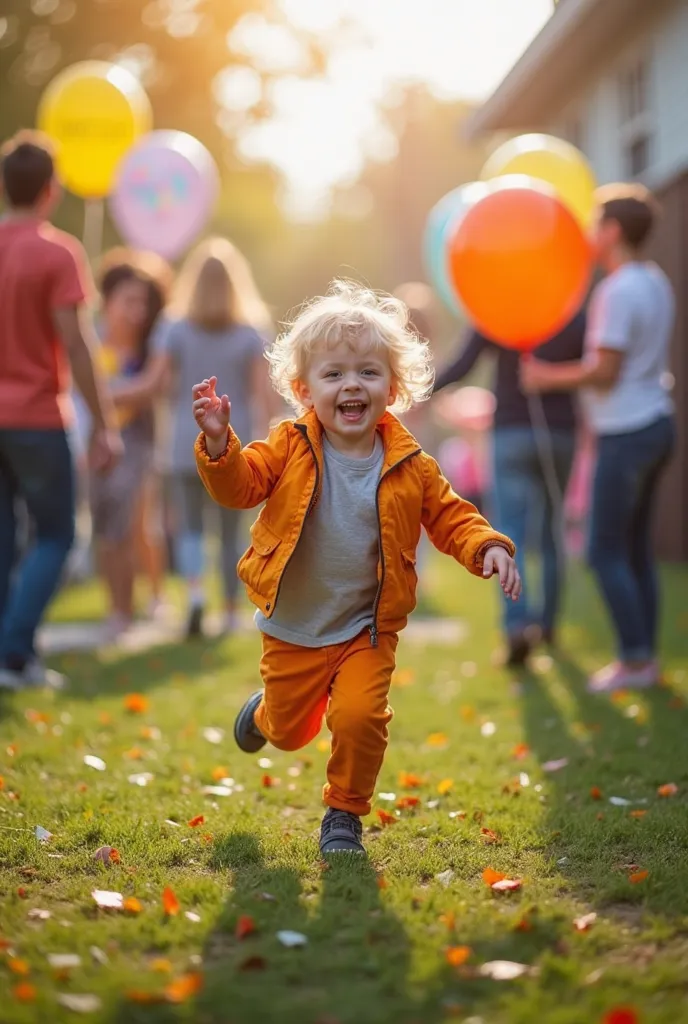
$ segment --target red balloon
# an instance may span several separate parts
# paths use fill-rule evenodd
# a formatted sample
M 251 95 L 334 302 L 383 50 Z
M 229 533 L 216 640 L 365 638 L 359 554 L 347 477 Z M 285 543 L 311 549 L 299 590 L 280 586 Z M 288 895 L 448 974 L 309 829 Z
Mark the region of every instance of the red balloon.
M 524 351 L 543 343 L 564 327 L 582 306 L 590 283 L 592 268 L 591 248 L 577 220 L 554 194 L 529 179 L 521 181 L 504 178 L 489 195 L 478 201 L 468 212 L 449 243 L 449 264 L 454 285 L 469 315 L 482 333 L 503 346 Z

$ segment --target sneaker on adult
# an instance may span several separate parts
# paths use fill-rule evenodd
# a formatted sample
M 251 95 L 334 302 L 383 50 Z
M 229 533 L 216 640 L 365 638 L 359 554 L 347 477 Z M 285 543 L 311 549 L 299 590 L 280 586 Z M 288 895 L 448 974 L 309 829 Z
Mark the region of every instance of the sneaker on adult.
M 325 856 L 336 853 L 344 853 L 365 854 L 365 849 L 362 842 L 362 823 L 358 816 L 349 812 L 329 807 L 324 816 L 321 827 L 320 842 L 320 853 Z
M 265 746 L 267 741 L 255 723 L 255 714 L 263 695 L 262 691 L 256 691 L 245 703 L 236 718 L 234 728 L 234 739 L 241 750 L 247 753 L 256 753 Z
M 63 690 L 68 684 L 68 678 L 61 673 L 47 667 L 38 659 L 29 659 L 22 669 L 10 669 L 6 667 L 0 668 L 0 688 L 12 690 L 36 689 L 43 688 L 54 690 Z
M 104 645 L 114 644 L 132 625 L 132 619 L 119 612 L 113 612 L 103 624 L 102 629 L 102 641 Z
M 615 661 L 596 672 L 589 678 L 587 688 L 590 693 L 609 693 L 624 689 L 644 689 L 649 688 L 657 683 L 660 675 L 659 666 L 655 660 L 640 668 L 632 667 L 620 661 Z

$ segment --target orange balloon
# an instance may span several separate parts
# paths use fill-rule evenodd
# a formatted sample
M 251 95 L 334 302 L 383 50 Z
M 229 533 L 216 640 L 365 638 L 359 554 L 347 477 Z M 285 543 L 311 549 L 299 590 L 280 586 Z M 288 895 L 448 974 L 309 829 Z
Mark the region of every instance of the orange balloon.
M 480 200 L 469 210 L 449 243 L 449 260 L 452 280 L 466 310 L 480 331 L 503 346 L 524 351 L 543 343 L 564 327 L 582 306 L 591 279 L 592 257 L 590 246 L 578 222 L 551 190 L 531 179 L 504 177 L 496 182 L 489 195 Z

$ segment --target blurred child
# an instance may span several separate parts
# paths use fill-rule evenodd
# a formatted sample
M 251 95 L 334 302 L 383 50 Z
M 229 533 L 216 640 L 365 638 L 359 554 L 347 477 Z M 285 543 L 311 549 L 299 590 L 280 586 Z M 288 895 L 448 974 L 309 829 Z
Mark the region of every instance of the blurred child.
M 104 258 L 100 276 L 102 343 L 98 351 L 99 364 L 108 381 L 124 443 L 124 456 L 114 472 L 106 478 L 91 475 L 90 496 L 93 532 L 100 568 L 110 596 L 110 615 L 106 625 L 106 638 L 113 641 L 132 623 L 134 611 L 134 582 L 139 561 L 136 549 L 138 518 L 141 513 L 145 485 L 154 467 L 155 424 L 152 400 L 132 402 L 126 396 L 127 381 L 140 373 L 145 366 L 149 355 L 149 341 L 153 327 L 164 306 L 165 298 L 164 281 L 153 278 L 135 253 L 117 250 Z M 152 579 L 160 585 L 159 576 L 154 573 Z
M 273 384 L 300 415 L 275 427 L 267 440 L 242 447 L 230 421 L 230 400 L 217 394 L 214 374 L 193 387 L 193 413 L 202 432 L 195 445 L 198 469 L 210 494 L 223 506 L 249 509 L 266 502 L 251 530 L 251 545 L 239 564 L 239 574 L 257 608 L 256 622 L 264 637 L 261 670 L 264 687 L 247 701 L 236 719 L 234 737 L 242 750 L 255 753 L 268 741 L 280 749 L 299 750 L 317 735 L 325 715 L 333 738 L 324 796 L 327 805 L 320 836 L 321 853 L 363 852 L 361 816 L 367 814 L 386 747 L 392 713 L 387 700 L 399 634 L 416 602 L 415 554 L 423 525 L 436 546 L 481 578 L 498 573 L 503 590 L 516 599 L 521 588 L 510 539 L 495 532 L 477 510 L 454 493 L 436 465 L 390 410 L 404 411 L 429 394 L 433 376 L 427 344 L 409 330 L 407 310 L 400 301 L 345 282 L 336 282 L 328 295 L 306 306 L 269 352 Z
M 189 637 L 202 635 L 205 600 L 204 540 L 209 512 L 219 521 L 222 583 L 225 601 L 224 630 L 229 633 L 235 629 L 239 583 L 236 568 L 239 557 L 240 510 L 214 507 L 198 475 L 193 451 L 197 430 L 192 413 L 179 397 L 188 395 L 195 381 L 214 372 L 222 377 L 232 401 L 234 422 L 245 438 L 267 433 L 269 421 L 269 385 L 263 332 L 270 329 L 270 316 L 255 284 L 249 263 L 229 240 L 216 238 L 202 242 L 189 256 L 179 276 L 170 310 L 174 322 L 165 324 L 157 339 L 156 351 L 147 374 L 129 395 L 156 394 L 171 376 L 173 407 L 170 429 L 172 486 L 178 512 L 177 563 L 188 585 L 189 604 L 186 630 Z

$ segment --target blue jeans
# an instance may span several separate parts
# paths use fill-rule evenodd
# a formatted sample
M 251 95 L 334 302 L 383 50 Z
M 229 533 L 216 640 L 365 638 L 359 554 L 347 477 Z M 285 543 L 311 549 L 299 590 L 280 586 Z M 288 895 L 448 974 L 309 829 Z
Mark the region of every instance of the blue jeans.
M 601 588 L 617 634 L 620 657 L 627 661 L 646 661 L 655 655 L 658 608 L 658 588 L 652 548 L 652 515 L 660 478 L 671 456 L 675 441 L 675 429 L 672 417 L 664 417 L 645 428 L 624 434 L 601 436 L 598 441 L 598 455 L 594 481 L 588 557 Z
M 61 430 L 20 430 L 0 428 L 0 664 L 18 667 L 34 655 L 34 636 L 46 607 L 54 593 L 74 537 L 74 484 L 71 454 L 65 432 Z M 19 500 L 24 502 L 33 524 L 33 544 L 16 568 L 16 513 Z
M 498 427 L 493 434 L 493 480 L 494 526 L 513 540 L 517 548 L 516 561 L 524 585 L 519 602 L 504 599 L 504 626 L 508 635 L 514 635 L 534 623 L 549 631 L 554 629 L 563 587 L 563 559 L 559 557 L 563 547 L 563 536 L 556 536 L 561 524 L 555 523 L 555 515 L 547 488 L 535 431 L 529 426 Z M 549 435 L 558 486 L 563 496 L 567 486 L 572 467 L 575 449 L 575 433 L 571 430 L 550 430 Z M 542 556 L 541 593 L 535 597 L 526 570 L 525 550 L 534 541 Z M 533 528 L 538 531 L 533 538 Z

